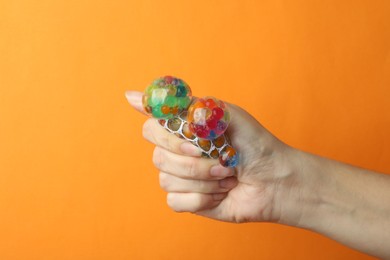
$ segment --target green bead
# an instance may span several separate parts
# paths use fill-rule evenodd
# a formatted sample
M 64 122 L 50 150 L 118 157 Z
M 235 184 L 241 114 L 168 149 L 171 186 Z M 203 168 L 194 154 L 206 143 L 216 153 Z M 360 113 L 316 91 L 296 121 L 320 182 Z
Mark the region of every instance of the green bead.
M 151 106 L 162 105 L 163 105 L 167 96 L 168 96 L 167 89 L 161 88 L 156 88 L 158 89 L 154 89 L 152 94 L 151 97 L 151 101 L 153 105 Z
M 186 96 L 188 97 L 182 97 L 178 98 L 178 104 L 179 108 L 183 109 L 187 109 L 187 108 L 189 105 L 191 101 L 190 97 Z
M 147 100 L 147 104 L 152 107 L 154 106 L 154 105 L 153 101 L 151 97 L 148 97 Z
M 178 101 L 176 97 L 172 96 L 168 96 L 165 98 L 165 102 L 164 102 L 167 106 L 172 107 L 176 106 L 177 105 L 177 101 Z
M 153 91 L 158 88 L 158 86 L 154 84 L 153 84 L 149 86 L 148 86 L 145 92 L 146 95 L 148 96 L 152 96 Z

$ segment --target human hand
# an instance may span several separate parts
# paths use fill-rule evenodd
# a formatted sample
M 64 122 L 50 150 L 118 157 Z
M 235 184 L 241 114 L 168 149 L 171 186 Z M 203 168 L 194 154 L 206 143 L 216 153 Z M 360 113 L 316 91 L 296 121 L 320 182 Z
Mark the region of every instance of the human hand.
M 145 139 L 156 145 L 153 155 L 153 162 L 160 172 L 160 185 L 167 193 L 167 203 L 174 210 L 178 212 L 190 212 L 203 216 L 223 221 L 234 222 L 243 222 L 266 221 L 291 223 L 299 218 L 299 210 L 291 204 L 296 198 L 291 191 L 299 189 L 293 164 L 294 150 L 279 140 L 271 134 L 248 113 L 236 105 L 229 104 L 232 119 L 227 132 L 233 145 L 240 155 L 239 165 L 235 168 L 225 168 L 220 165 L 218 160 L 199 157 L 201 153 L 199 149 L 187 141 L 179 138 L 165 130 L 154 118 L 148 118 L 143 127 L 143 135 Z M 134 108 L 143 113 L 141 92 L 127 91 L 126 96 L 129 102 Z
M 351 247 L 382 258 L 390 258 L 389 244 L 389 216 L 390 209 L 388 201 L 390 182 L 389 176 L 360 168 L 297 150 L 285 144 L 272 135 L 246 111 L 237 106 L 229 104 L 232 119 L 227 132 L 231 140 L 232 145 L 240 155 L 240 162 L 236 168 L 225 168 L 220 165 L 218 160 L 202 158 L 199 148 L 186 141 L 175 136 L 160 126 L 156 119 L 151 118 L 146 121 L 143 128 L 143 134 L 146 139 L 156 145 L 152 160 L 160 172 L 160 185 L 168 193 L 167 200 L 169 207 L 178 212 L 189 212 L 221 221 L 236 222 L 275 222 L 307 229 L 326 235 Z M 139 111 L 143 112 L 141 92 L 128 91 L 126 95 L 130 104 Z

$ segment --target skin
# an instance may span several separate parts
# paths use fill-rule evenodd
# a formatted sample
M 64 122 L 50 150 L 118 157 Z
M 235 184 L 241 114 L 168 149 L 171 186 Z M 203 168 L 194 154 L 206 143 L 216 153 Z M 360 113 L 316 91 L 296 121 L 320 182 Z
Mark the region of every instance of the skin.
M 228 132 L 233 145 L 240 153 L 240 164 L 234 169 L 220 166 L 218 160 L 201 158 L 199 149 L 187 142 L 169 133 L 159 125 L 155 118 L 148 118 L 143 127 L 143 135 L 145 139 L 156 145 L 153 155 L 153 162 L 160 173 L 160 185 L 167 193 L 167 205 L 177 212 L 187 212 L 222 221 L 239 223 L 248 222 L 272 222 L 307 229 L 327 236 L 355 249 L 380 258 L 390 258 L 390 176 L 363 169 L 307 153 L 291 147 L 279 140 L 269 132 L 254 118 L 240 107 L 229 104 L 232 117 Z M 141 98 L 143 93 L 128 90 L 126 96 L 130 104 L 137 110 L 143 113 Z

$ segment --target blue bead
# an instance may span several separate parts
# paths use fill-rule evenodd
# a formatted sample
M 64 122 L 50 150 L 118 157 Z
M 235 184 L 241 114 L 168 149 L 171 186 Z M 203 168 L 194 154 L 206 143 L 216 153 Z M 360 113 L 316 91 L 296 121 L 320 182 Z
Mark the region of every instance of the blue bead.
M 229 167 L 233 167 L 237 166 L 237 165 L 239 161 L 239 157 L 237 152 L 235 155 L 226 161 L 226 166 Z
M 217 137 L 215 131 L 213 130 L 211 130 L 207 139 L 211 140 L 209 139 L 215 139 Z
M 187 91 L 185 87 L 186 86 L 181 85 L 177 86 L 176 98 L 177 97 L 185 97 L 187 95 Z

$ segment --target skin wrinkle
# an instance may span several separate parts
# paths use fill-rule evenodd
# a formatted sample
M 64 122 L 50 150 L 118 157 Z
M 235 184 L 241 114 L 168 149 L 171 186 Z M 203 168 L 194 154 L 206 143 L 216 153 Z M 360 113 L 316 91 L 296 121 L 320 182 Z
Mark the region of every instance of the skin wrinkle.
M 161 153 L 157 147 L 155 147 L 153 151 L 152 161 L 155 167 L 159 169 L 161 168 Z
M 189 161 L 187 168 L 188 166 L 188 168 L 187 172 L 189 173 L 188 176 L 190 179 L 196 179 L 197 175 L 198 177 L 198 172 L 199 172 L 197 168 L 197 165 L 199 165 L 198 160 L 197 158 L 194 159 Z
M 283 208 L 279 202 L 279 205 L 278 211 L 274 209 L 276 206 L 275 204 L 276 198 L 282 199 L 283 197 L 296 198 L 296 202 L 294 207 L 301 207 L 300 199 L 302 196 L 302 191 L 299 187 L 299 181 L 297 178 L 298 175 L 289 167 L 284 167 L 280 166 L 283 168 L 278 167 L 274 171 L 279 173 L 277 173 L 273 182 L 275 187 L 273 199 L 273 206 L 270 208 L 273 208 L 274 214 L 272 214 L 272 221 L 277 222 L 275 223 L 280 223 L 283 218 L 284 214 Z M 288 150 L 291 149 L 286 146 L 282 151 L 276 156 L 280 157 L 279 161 L 281 161 L 280 165 L 286 165 L 282 162 L 286 162 L 288 165 L 289 160 L 285 158 L 289 156 Z M 290 187 L 287 191 L 287 195 L 284 195 L 286 192 L 285 186 Z M 299 216 L 297 222 L 299 222 Z M 276 158 L 275 161 L 278 161 Z
M 160 186 L 164 191 L 168 191 L 170 190 L 171 182 L 167 181 L 169 174 L 162 172 L 160 172 L 159 176 Z

